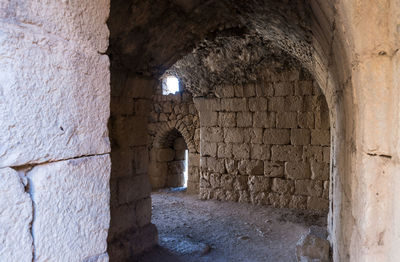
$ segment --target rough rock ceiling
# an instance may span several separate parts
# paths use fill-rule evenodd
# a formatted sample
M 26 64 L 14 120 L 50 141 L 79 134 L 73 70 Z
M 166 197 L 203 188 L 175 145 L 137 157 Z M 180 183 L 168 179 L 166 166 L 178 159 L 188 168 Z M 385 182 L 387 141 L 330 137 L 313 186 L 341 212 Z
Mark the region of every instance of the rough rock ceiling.
M 240 34 L 227 36 L 226 33 L 230 33 L 243 30 L 228 30 L 225 34 L 225 36 L 221 35 L 211 40 L 204 40 L 198 44 L 194 51 L 176 62 L 165 74 L 177 76 L 180 80 L 182 85 L 195 96 L 200 96 L 213 95 L 216 88 L 226 84 L 242 84 L 256 80 L 260 70 L 267 66 L 282 67 L 298 67 L 298 61 L 294 58 L 278 47 L 272 42 L 254 34 Z
M 132 72 L 159 77 L 180 59 L 186 57 L 175 65 L 175 70 L 181 69 L 184 65 L 188 66 L 187 77 L 197 69 L 190 64 L 191 62 L 199 64 L 199 75 L 210 73 L 214 83 L 222 80 L 217 78 L 218 72 L 226 74 L 230 78 L 236 79 L 244 75 L 250 79 L 254 73 L 253 65 L 260 63 L 271 57 L 283 57 L 282 54 L 298 59 L 306 68 L 311 64 L 311 51 L 308 6 L 304 0 L 205 0 L 113 0 L 111 4 L 111 13 L 108 23 L 110 30 L 110 46 L 108 53 L 111 59 L 113 69 L 124 68 Z M 221 66 L 221 59 L 233 60 Z M 209 92 L 205 90 L 196 90 L 201 93 Z M 235 65 L 234 69 L 230 72 L 231 65 Z M 190 82 L 186 80 L 186 85 L 190 86 Z

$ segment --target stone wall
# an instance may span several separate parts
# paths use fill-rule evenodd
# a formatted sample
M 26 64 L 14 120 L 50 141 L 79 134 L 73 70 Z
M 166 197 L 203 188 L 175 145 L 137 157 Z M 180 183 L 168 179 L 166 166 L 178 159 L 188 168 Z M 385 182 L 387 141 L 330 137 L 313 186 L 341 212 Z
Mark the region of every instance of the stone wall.
M 276 69 L 272 67 L 264 70 L 256 82 L 244 85 L 227 85 L 217 88 L 216 98 L 195 98 L 195 103 L 200 115 L 201 161 L 200 195 L 201 199 L 216 199 L 272 205 L 276 207 L 286 207 L 302 209 L 313 209 L 327 211 L 329 204 L 329 181 L 330 137 L 328 108 L 324 97 L 309 75 L 296 69 Z
M 150 195 L 151 189 L 148 172 L 147 129 L 147 122 L 151 105 L 151 98 L 156 80 L 132 74 L 122 70 L 116 70 L 112 72 L 111 87 L 111 114 L 109 125 L 112 145 L 111 160 L 112 160 L 110 185 L 111 189 L 111 220 L 108 241 L 108 252 L 112 261 L 124 261 L 157 243 L 157 230 L 151 222 L 151 202 Z
M 7 1 L 0 1 L 0 195 L 0 261 L 107 261 L 107 234 L 110 219 L 109 204 L 110 146 L 107 125 L 110 109 L 109 58 L 106 54 L 109 33 L 106 22 L 109 12 L 109 1 Z
M 155 94 L 152 99 L 153 103 L 151 110 L 149 121 L 149 151 L 150 155 L 149 174 L 153 189 L 167 187 L 175 183 L 168 183 L 168 170 L 172 170 L 176 171 L 177 166 L 170 161 L 174 160 L 176 152 L 173 147 L 173 140 L 179 136 L 183 137 L 185 143 L 189 151 L 188 170 L 188 187 L 187 192 L 192 193 L 197 193 L 199 186 L 199 162 L 200 126 L 198 113 L 194 105 L 192 96 L 187 91 L 182 91 L 175 94 L 162 95 L 161 85 L 157 85 L 155 89 Z M 183 156 L 178 156 L 178 160 Z

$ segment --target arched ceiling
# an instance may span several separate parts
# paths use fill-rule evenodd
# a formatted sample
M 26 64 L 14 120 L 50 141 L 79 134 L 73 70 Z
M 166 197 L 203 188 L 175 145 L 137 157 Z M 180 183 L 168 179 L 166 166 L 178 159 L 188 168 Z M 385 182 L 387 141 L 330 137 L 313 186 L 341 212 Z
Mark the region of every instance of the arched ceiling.
M 110 30 L 110 47 L 108 51 L 114 68 L 125 68 L 132 72 L 159 77 L 168 69 L 175 64 L 174 70 L 182 69 L 182 66 L 187 65 L 187 72 L 197 71 L 193 63 L 198 63 L 198 76 L 208 73 L 218 83 L 218 72 L 236 78 L 243 76 L 251 79 L 255 64 L 264 62 L 273 57 L 288 61 L 293 58 L 301 62 L 304 67 L 308 68 L 312 64 L 310 22 L 309 8 L 305 0 L 202 0 L 148 0 L 144 1 L 134 0 L 114 0 L 111 4 L 111 13 L 108 23 Z M 222 59 L 228 59 L 226 65 L 216 69 Z M 233 71 L 229 72 L 229 67 L 233 64 L 237 65 Z

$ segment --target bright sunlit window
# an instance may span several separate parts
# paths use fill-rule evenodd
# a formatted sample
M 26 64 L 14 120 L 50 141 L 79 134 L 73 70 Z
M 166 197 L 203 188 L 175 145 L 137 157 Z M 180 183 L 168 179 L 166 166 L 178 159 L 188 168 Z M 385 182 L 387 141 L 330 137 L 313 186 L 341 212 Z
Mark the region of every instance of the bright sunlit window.
M 169 76 L 163 79 L 163 95 L 174 94 L 177 92 L 179 92 L 179 81 L 177 77 L 173 76 Z

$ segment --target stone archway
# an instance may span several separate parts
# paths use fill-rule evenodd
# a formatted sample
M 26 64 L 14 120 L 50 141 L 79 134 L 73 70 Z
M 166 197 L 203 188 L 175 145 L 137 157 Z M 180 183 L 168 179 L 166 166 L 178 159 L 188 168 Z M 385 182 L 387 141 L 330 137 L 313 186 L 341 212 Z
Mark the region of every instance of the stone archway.
M 168 186 L 168 184 L 163 184 L 165 180 L 164 177 L 163 172 L 165 172 L 165 168 L 161 167 L 159 162 L 157 165 L 157 160 L 160 149 L 165 153 L 172 152 L 173 144 L 175 139 L 180 136 L 183 138 L 189 152 L 188 157 L 188 171 L 187 192 L 192 193 L 197 193 L 199 186 L 199 149 L 195 142 L 195 129 L 188 129 L 186 124 L 181 120 L 163 122 L 157 126 L 157 132 L 151 147 L 149 149 L 150 158 L 149 167 L 149 173 L 150 179 L 154 188 Z M 168 161 L 172 161 L 174 159 L 167 157 Z M 160 180 L 154 179 L 158 176 Z M 177 160 L 181 160 L 180 156 Z

